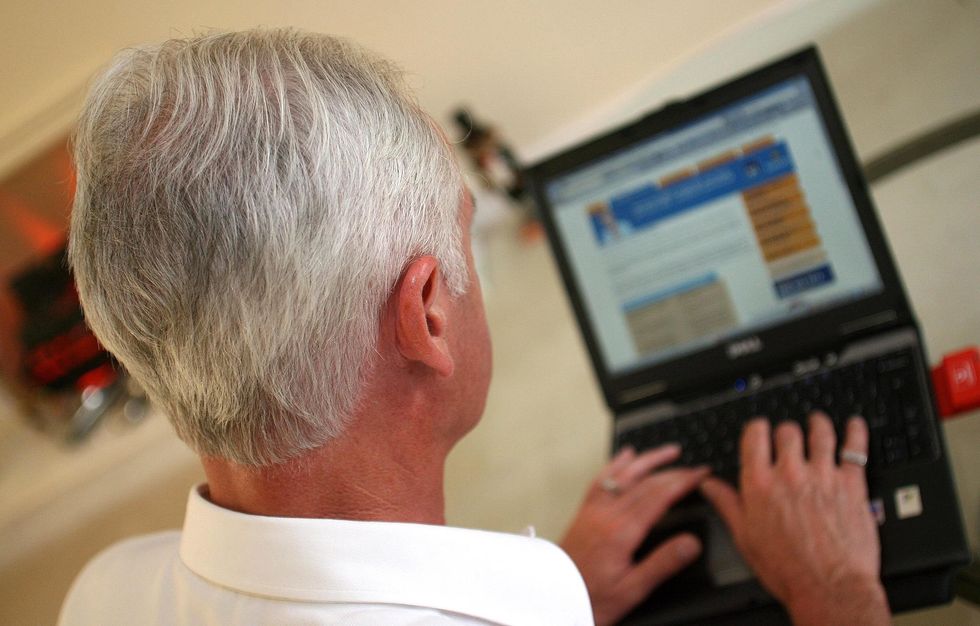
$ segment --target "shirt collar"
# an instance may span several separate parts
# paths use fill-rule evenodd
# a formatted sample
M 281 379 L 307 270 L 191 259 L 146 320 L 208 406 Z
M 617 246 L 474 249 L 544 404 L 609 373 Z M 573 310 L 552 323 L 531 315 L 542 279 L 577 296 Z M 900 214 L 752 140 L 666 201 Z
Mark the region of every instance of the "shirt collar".
M 212 583 L 248 594 L 299 601 L 397 604 L 433 608 L 512 626 L 546 624 L 592 625 L 592 617 L 585 585 L 568 556 L 551 542 L 517 535 L 421 524 L 256 516 L 236 512 L 216 506 L 203 496 L 204 484 L 190 491 L 179 556 L 190 570 Z

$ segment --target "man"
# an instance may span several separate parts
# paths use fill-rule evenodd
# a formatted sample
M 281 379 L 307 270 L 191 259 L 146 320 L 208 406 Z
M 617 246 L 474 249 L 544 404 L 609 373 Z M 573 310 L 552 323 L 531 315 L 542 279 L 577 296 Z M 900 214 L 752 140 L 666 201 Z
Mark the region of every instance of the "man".
M 62 610 L 61 624 L 586 624 L 613 624 L 663 581 L 695 560 L 701 548 L 695 536 L 680 534 L 634 563 L 635 549 L 667 508 L 699 486 L 726 519 L 751 566 L 799 623 L 887 622 L 887 607 L 878 578 L 877 538 L 867 507 L 863 467 L 833 465 L 834 433 L 825 416 L 813 416 L 807 460 L 798 426 L 779 427 L 773 466 L 768 421 L 758 420 L 745 429 L 741 493 L 694 467 L 658 470 L 679 457 L 672 445 L 640 454 L 627 449 L 610 462 L 593 484 L 560 549 L 544 540 L 444 527 L 443 472 L 446 455 L 481 417 L 492 367 L 489 337 L 468 239 L 474 207 L 443 135 L 408 95 L 396 71 L 389 64 L 334 38 L 288 31 L 252 31 L 206 36 L 123 52 L 94 84 L 80 119 L 75 147 L 79 179 L 69 247 L 80 295 L 92 329 L 172 419 L 177 433 L 201 455 L 208 483 L 191 491 L 184 531 L 130 540 L 98 556 L 78 578 Z M 858 455 L 867 451 L 867 430 L 855 419 L 844 444 Z

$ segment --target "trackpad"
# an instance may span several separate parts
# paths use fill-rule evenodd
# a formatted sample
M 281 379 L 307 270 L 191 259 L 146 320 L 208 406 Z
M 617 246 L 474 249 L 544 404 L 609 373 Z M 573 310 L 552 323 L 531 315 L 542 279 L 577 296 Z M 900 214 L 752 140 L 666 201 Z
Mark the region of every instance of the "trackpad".
M 706 523 L 708 530 L 707 553 L 706 557 L 708 570 L 715 586 L 725 586 L 753 579 L 754 575 L 739 553 L 727 528 L 717 514 L 708 510 L 705 514 L 707 518 Z
M 671 587 L 693 591 L 699 588 L 727 586 L 753 579 L 754 575 L 738 552 L 724 523 L 707 504 L 693 504 L 672 509 L 654 529 L 637 551 L 636 560 L 640 559 L 664 541 L 679 533 L 688 532 L 698 537 L 705 549 L 698 560 L 669 582 Z

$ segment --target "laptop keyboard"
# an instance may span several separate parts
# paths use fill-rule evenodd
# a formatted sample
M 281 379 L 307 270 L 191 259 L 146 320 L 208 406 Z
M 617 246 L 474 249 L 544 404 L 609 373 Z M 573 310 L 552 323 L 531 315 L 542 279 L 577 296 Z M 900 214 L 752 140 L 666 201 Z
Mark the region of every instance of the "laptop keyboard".
M 806 428 L 806 415 L 815 410 L 822 410 L 831 417 L 838 435 L 838 449 L 847 419 L 854 415 L 863 415 L 869 426 L 869 471 L 879 471 L 937 457 L 939 450 L 933 423 L 925 407 L 928 400 L 918 382 L 913 350 L 904 350 L 856 363 L 821 369 L 790 383 L 776 384 L 757 383 L 752 390 L 748 390 L 714 404 L 702 402 L 674 417 L 644 425 L 625 432 L 618 437 L 616 449 L 628 444 L 641 450 L 672 442 L 682 445 L 681 465 L 710 465 L 715 474 L 736 484 L 738 472 L 738 443 L 743 424 L 755 416 L 767 416 L 774 425 L 787 419 L 796 421 Z

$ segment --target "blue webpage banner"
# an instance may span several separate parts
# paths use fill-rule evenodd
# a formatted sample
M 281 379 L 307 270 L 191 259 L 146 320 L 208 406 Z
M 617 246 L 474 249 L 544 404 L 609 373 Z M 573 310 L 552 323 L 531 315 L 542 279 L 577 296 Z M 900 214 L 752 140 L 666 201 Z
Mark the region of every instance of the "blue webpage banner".
M 651 226 L 723 196 L 757 186 L 792 173 L 794 166 L 788 147 L 783 141 L 762 148 L 665 186 L 647 185 L 626 194 L 615 197 L 609 202 L 612 216 L 621 233 L 612 232 L 611 225 L 595 212 L 590 216 L 592 225 L 599 243 L 604 244 L 612 237 Z
M 823 265 L 775 282 L 774 287 L 779 298 L 786 298 L 807 290 L 832 282 L 835 278 L 830 265 Z

